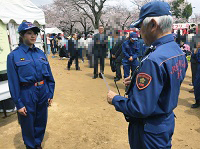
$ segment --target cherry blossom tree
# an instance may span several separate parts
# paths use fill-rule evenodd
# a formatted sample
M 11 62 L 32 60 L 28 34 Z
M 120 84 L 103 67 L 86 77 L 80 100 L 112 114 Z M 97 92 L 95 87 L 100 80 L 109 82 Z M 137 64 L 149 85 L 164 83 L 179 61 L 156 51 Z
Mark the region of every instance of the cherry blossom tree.
M 76 9 L 82 11 L 82 14 L 88 17 L 91 21 L 94 28 L 97 29 L 99 25 L 100 20 L 102 15 L 102 13 L 106 0 L 65 0 L 66 2 L 70 2 Z

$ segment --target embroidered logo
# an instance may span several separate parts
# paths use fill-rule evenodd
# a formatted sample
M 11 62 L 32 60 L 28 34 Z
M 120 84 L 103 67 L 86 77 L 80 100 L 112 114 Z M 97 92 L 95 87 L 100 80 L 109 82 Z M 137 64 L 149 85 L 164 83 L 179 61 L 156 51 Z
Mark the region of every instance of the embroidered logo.
M 24 61 L 25 61 L 25 58 L 22 58 L 19 60 Z
M 136 84 L 139 90 L 140 90 L 144 89 L 148 87 L 152 79 L 153 78 L 149 75 L 145 73 L 139 73 L 136 78 Z

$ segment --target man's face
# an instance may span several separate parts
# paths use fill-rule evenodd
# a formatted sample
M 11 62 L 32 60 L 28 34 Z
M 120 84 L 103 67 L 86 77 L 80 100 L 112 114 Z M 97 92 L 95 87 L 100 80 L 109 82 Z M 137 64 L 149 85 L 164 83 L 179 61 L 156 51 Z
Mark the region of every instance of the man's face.
M 133 44 L 134 42 L 134 41 L 131 37 L 130 40 Z
M 140 32 L 141 36 L 143 39 L 146 45 L 147 44 L 148 46 L 148 32 L 147 34 L 148 30 L 147 32 L 147 27 L 143 25 L 143 22 L 140 26 Z
M 105 29 L 101 26 L 100 25 L 99 29 L 98 29 L 100 34 L 103 34 L 104 30 Z
M 157 33 L 157 24 L 155 25 L 151 24 L 153 23 L 151 22 L 145 26 L 144 27 L 143 22 L 140 26 L 140 33 L 146 45 L 150 46 L 156 39 Z M 155 21 L 154 23 L 156 23 Z
M 73 37 L 76 41 L 77 38 L 77 34 L 74 34 Z

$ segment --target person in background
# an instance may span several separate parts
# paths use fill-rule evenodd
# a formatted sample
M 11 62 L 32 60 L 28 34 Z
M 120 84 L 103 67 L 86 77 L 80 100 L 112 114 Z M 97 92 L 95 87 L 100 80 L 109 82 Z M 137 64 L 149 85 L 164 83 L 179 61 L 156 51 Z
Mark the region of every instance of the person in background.
M 81 58 L 83 63 L 84 63 L 84 59 L 85 51 L 84 46 L 85 48 L 85 34 L 81 34 L 83 35 L 78 35 L 78 46 L 80 58 Z
M 140 49 L 140 43 L 138 41 L 138 37 L 137 33 L 133 32 L 131 32 L 128 40 L 125 41 L 122 46 L 122 51 L 124 55 L 122 62 L 124 71 L 124 78 L 126 78 L 130 76 L 130 69 L 133 72 L 138 65 L 139 64 L 137 59 L 139 55 Z
M 94 54 L 92 52 L 94 44 L 93 35 L 92 34 L 88 34 L 86 41 L 86 53 L 88 60 L 88 64 L 89 68 L 93 68 L 94 66 Z
M 121 70 L 122 60 L 124 55 L 123 54 L 122 49 L 122 45 L 126 38 L 124 35 L 120 36 L 120 33 L 117 31 L 115 31 L 112 45 L 113 45 L 111 51 L 112 60 L 115 62 L 116 70 L 116 76 L 114 77 L 114 81 L 119 81 L 122 77 Z
M 184 43 L 184 41 L 181 41 L 180 44 L 180 48 L 182 49 L 186 56 L 187 56 L 191 55 L 190 46 L 189 45 Z
M 197 34 L 192 37 L 190 44 L 190 50 L 192 54 L 191 53 L 191 58 L 190 60 L 191 64 L 192 80 L 192 84 L 191 84 L 193 87 L 191 90 L 188 91 L 191 93 L 193 93 L 194 92 L 194 83 L 196 76 L 198 64 L 198 61 L 194 55 L 194 50 L 196 49 L 197 45 L 197 44 L 200 40 L 200 24 L 198 24 Z
M 56 39 L 57 49 L 56 50 L 59 55 L 60 53 L 60 51 L 62 47 L 62 38 L 61 33 L 58 33 L 57 37 L 56 35 Z
M 67 57 L 67 53 L 66 48 L 67 39 L 65 37 L 61 36 L 60 35 L 61 39 L 59 41 L 59 58 L 60 56 L 59 60 L 63 60 L 62 59 Z
M 52 54 L 53 54 L 52 58 L 55 58 L 55 54 L 57 53 L 57 45 L 58 47 L 57 42 L 57 41 L 56 37 L 57 39 L 56 34 L 53 38 L 52 43 Z
M 99 77 L 103 79 L 102 75 L 101 74 L 101 73 L 104 74 L 105 60 L 107 52 L 108 37 L 104 34 L 104 28 L 101 24 L 98 29 L 99 31 L 99 33 L 98 33 L 93 36 L 94 44 L 93 48 L 94 60 L 94 74 L 93 79 L 96 79 L 98 76 L 98 59 L 100 59 L 100 70 Z
M 54 93 L 55 83 L 50 67 L 49 63 L 43 51 L 38 48 L 34 45 L 36 41 L 37 36 L 40 31 L 40 29 L 29 22 L 24 22 L 19 26 L 18 30 L 20 37 L 19 46 L 8 55 L 7 60 L 7 68 L 8 82 L 11 96 L 16 105 L 18 112 L 19 120 L 22 132 L 22 136 L 27 149 L 42 149 L 41 145 L 44 137 L 47 121 L 47 107 L 51 105 Z
M 194 57 L 196 58 L 198 63 L 197 64 L 197 69 L 194 82 L 194 88 L 195 102 L 196 103 L 192 104 L 191 108 L 196 108 L 200 107 L 200 90 L 199 92 L 200 88 L 200 41 L 196 42 L 196 47 L 194 51 L 193 56 Z
M 79 63 L 78 61 L 79 55 L 78 46 L 77 35 L 76 33 L 72 34 L 72 38 L 68 41 L 68 46 L 69 52 L 68 50 L 70 58 L 67 65 L 67 70 L 70 70 L 70 68 L 74 60 L 75 60 L 76 70 L 79 70 L 80 71 Z
M 50 55 L 51 47 L 51 41 L 50 34 L 47 34 L 47 38 L 46 36 L 47 40 L 47 54 Z

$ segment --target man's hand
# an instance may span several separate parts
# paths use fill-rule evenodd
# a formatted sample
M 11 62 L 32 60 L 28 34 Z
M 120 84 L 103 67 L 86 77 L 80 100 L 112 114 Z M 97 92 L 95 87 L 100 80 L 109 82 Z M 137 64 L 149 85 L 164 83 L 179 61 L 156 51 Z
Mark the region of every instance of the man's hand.
M 48 101 L 48 106 L 51 106 L 52 102 L 52 99 L 49 98 Z
M 19 112 L 19 113 L 24 116 L 27 116 L 27 111 L 25 107 L 23 107 L 17 111 Z
M 126 78 L 125 78 L 123 82 L 125 85 L 126 86 L 130 85 L 131 81 L 131 77 L 130 76 Z
M 116 58 L 115 55 L 112 54 L 112 58 Z
M 110 90 L 109 91 L 107 95 L 107 100 L 109 104 L 112 104 L 112 101 L 114 97 L 114 96 L 118 95 L 116 93 Z
M 129 61 L 133 61 L 133 57 L 131 56 L 129 59 Z

